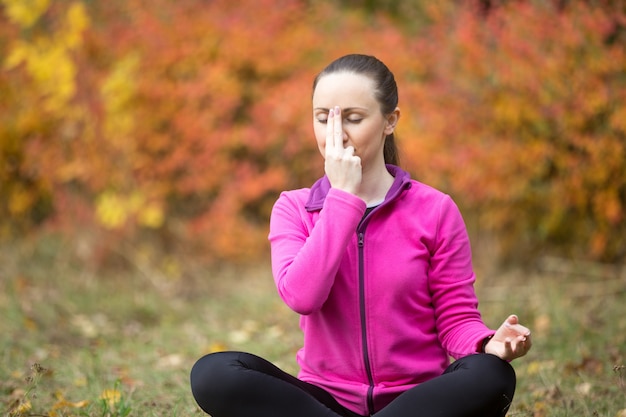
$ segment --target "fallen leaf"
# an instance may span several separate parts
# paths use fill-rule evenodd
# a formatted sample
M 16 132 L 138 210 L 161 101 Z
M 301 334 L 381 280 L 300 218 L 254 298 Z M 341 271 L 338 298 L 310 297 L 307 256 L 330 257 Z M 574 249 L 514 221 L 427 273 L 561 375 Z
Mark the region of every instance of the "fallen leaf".
M 182 364 L 184 360 L 181 354 L 171 354 L 163 357 L 159 359 L 157 363 L 157 367 L 161 369 L 170 368 L 174 368 L 178 367 Z
M 543 372 L 548 371 L 554 369 L 555 365 L 555 361 L 531 361 L 526 368 L 526 373 L 529 375 L 535 375 L 543 371 Z
M 211 343 L 208 347 L 207 352 L 210 353 L 222 352 L 228 350 L 228 347 L 223 343 L 218 341 Z
M 102 393 L 99 398 L 106 401 L 109 406 L 112 407 L 119 403 L 121 399 L 121 392 L 115 389 L 105 389 Z
M 17 404 L 10 412 L 11 417 L 12 416 L 22 416 L 26 413 L 32 409 L 32 405 L 30 401 L 26 400 L 27 401 L 22 401 Z
M 536 402 L 533 407 L 533 417 L 544 417 L 547 415 L 547 411 L 548 407 L 545 402 Z
M 57 392 L 56 395 L 57 401 L 52 407 L 52 412 L 64 408 L 82 408 L 86 407 L 90 401 L 86 400 L 75 402 L 69 401 L 65 399 L 61 392 Z
M 604 373 L 604 363 L 600 360 L 596 358 L 588 356 L 584 356 L 580 362 L 576 363 L 570 363 L 566 365 L 565 369 L 572 373 L 585 373 L 595 375 L 600 375 Z
M 77 378 L 73 381 L 74 386 L 79 387 L 86 387 L 88 382 L 86 377 L 82 376 Z
M 237 330 L 230 332 L 229 337 L 230 341 L 234 344 L 240 344 L 245 343 L 249 341 L 251 337 L 251 333 L 244 329 L 240 329 L 242 330 Z
M 583 396 L 588 396 L 590 393 L 592 388 L 592 384 L 588 382 L 583 383 L 579 384 L 575 387 L 576 392 L 580 395 Z

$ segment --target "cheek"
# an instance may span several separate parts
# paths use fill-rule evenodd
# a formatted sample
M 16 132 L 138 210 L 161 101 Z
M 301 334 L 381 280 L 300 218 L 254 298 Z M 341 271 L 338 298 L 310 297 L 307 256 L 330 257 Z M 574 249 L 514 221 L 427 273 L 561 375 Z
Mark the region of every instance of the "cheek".
M 314 133 L 316 141 L 316 142 L 321 153 L 322 153 L 323 156 L 325 152 L 326 140 L 326 130 L 324 125 L 322 125 L 315 123 L 314 126 Z
M 318 143 L 318 149 L 320 153 L 324 158 L 325 156 L 325 143 L 319 142 L 318 140 L 317 145 Z

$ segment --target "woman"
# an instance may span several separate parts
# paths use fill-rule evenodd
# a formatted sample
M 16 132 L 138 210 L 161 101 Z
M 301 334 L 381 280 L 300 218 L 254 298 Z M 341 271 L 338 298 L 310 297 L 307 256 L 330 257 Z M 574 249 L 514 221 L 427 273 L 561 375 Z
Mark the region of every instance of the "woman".
M 261 358 L 243 352 L 222 352 L 205 356 L 196 363 L 191 374 L 192 391 L 200 407 L 214 417 L 305 417 L 336 416 L 426 417 L 430 416 L 471 417 L 498 417 L 506 415 L 515 391 L 515 373 L 508 362 L 527 353 L 531 345 L 530 332 L 511 314 L 495 332 L 486 327 L 477 308 L 469 240 L 461 215 L 449 196 L 416 181 L 398 167 L 393 132 L 400 117 L 397 89 L 393 75 L 379 59 L 363 55 L 347 55 L 331 63 L 315 79 L 313 91 L 313 118 L 315 137 L 325 161 L 325 175 L 310 188 L 283 192 L 273 208 L 270 225 L 272 265 L 276 286 L 284 302 L 300 315 L 305 344 L 296 357 L 301 369 L 297 379 Z

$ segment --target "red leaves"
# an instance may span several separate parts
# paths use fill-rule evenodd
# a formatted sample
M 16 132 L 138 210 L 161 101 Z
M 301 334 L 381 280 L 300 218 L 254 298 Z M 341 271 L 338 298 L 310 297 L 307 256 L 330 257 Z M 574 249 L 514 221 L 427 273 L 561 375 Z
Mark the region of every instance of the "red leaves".
M 403 115 L 399 128 L 400 145 L 405 152 L 402 159 L 423 180 L 448 191 L 469 210 L 478 209 L 492 230 L 519 253 L 522 235 L 530 248 L 557 244 L 574 254 L 614 260 L 626 251 L 626 191 L 625 150 L 626 91 L 622 74 L 626 57 L 620 30 L 624 15 L 580 2 L 561 8 L 529 2 L 505 2 L 480 13 L 473 5 L 426 2 L 421 9 L 430 25 L 403 32 L 399 24 L 381 15 L 367 16 L 358 10 L 342 10 L 332 3 L 312 6 L 297 0 L 251 2 L 244 8 L 229 1 L 130 1 L 88 5 L 89 24 L 72 54 L 76 91 L 68 105 L 57 112 L 40 108 L 41 90 L 22 68 L 0 71 L 0 91 L 6 93 L 0 151 L 18 154 L 19 174 L 31 173 L 33 186 L 24 194 L 22 185 L 8 188 L 2 198 L 24 208 L 8 215 L 18 218 L 46 203 L 55 206 L 55 225 L 70 231 L 74 227 L 99 233 L 103 225 L 96 214 L 103 196 L 115 196 L 116 201 L 144 201 L 164 216 L 159 229 L 166 238 L 194 246 L 211 258 L 232 258 L 239 250 L 248 256 L 265 251 L 265 229 L 271 205 L 281 190 L 308 185 L 323 172 L 311 129 L 310 90 L 313 76 L 332 59 L 348 51 L 376 54 L 396 73 Z M 117 206 L 118 231 L 99 243 L 113 246 L 119 238 L 135 239 L 144 228 L 140 204 L 125 213 Z M 2 24 L 2 37 L 30 43 L 20 32 Z M 45 19 L 62 19 L 65 11 L 57 9 Z M 36 33 L 45 33 L 48 26 L 34 24 Z
M 432 145 L 408 150 L 425 176 L 436 184 L 445 184 L 460 202 L 479 210 L 504 247 L 519 257 L 523 252 L 532 253 L 547 246 L 570 255 L 612 260 L 623 256 L 626 246 L 626 224 L 621 213 L 626 209 L 626 152 L 621 122 L 611 125 L 624 110 L 624 39 L 619 37 L 611 43 L 607 42 L 617 23 L 615 11 L 577 3 L 560 10 L 549 4 L 508 2 L 490 10 L 486 17 L 477 17 L 470 8 L 462 8 L 453 15 L 447 15 L 434 25 L 436 38 L 427 39 L 439 49 L 428 44 L 420 45 L 420 49 L 432 65 L 427 81 L 417 88 L 415 94 L 420 96 L 417 127 Z M 527 248 L 520 243 L 528 238 Z

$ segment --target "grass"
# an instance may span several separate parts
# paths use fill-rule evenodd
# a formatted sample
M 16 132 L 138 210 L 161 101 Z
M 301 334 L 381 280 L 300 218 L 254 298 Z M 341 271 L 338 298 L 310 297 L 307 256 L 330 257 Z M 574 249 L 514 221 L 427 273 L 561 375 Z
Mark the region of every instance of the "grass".
M 275 294 L 268 264 L 245 268 L 189 268 L 182 274 L 179 269 L 128 263 L 124 268 L 95 271 L 81 264 L 60 245 L 50 242 L 3 247 L 0 254 L 0 410 L 2 416 L 202 416 L 188 390 L 188 372 L 195 359 L 208 352 L 226 349 L 247 350 L 268 358 L 290 372 L 297 372 L 294 356 L 301 342 L 296 316 L 287 310 Z M 508 416 L 527 417 L 626 417 L 626 278 L 623 271 L 596 265 L 575 265 L 565 262 L 553 262 L 534 273 L 492 273 L 481 275 L 477 288 L 485 321 L 494 328 L 512 311 L 533 329 L 534 348 L 526 358 L 513 362 L 519 377 L 517 395 Z

